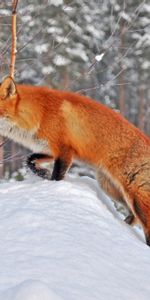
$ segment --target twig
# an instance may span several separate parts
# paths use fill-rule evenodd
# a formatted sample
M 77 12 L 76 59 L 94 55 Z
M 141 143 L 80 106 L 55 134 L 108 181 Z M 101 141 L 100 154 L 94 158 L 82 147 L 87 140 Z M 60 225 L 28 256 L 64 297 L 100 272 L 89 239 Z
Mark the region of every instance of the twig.
M 2 147 L 6 144 L 8 143 L 8 139 L 5 139 L 1 144 L 0 142 L 0 147 Z
M 15 64 L 17 49 L 17 37 L 16 30 L 17 8 L 18 0 L 13 0 L 12 5 L 12 43 L 11 56 L 10 71 L 10 75 L 13 79 L 14 77 Z
M 35 33 L 33 37 L 29 40 L 22 46 L 18 49 L 18 52 L 20 52 L 29 44 L 33 41 L 38 34 L 43 32 L 43 28 L 39 29 L 41 30 L 37 30 L 39 31 Z
M 87 92 L 89 91 L 99 89 L 99 88 L 108 86 L 109 84 L 110 83 L 116 79 L 124 70 L 124 68 L 122 68 L 112 79 L 104 83 L 99 84 L 89 88 L 78 90 L 74 93 L 78 93 Z M 117 85 L 128 85 L 132 84 L 129 82 L 125 82 L 127 83 L 119 84 L 114 84 Z

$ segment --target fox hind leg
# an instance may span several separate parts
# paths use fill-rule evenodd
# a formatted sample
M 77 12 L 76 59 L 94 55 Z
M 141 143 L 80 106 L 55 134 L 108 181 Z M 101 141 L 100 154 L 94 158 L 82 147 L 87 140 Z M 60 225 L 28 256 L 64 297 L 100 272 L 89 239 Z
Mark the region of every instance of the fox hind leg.
M 150 190 L 148 191 L 142 191 L 138 192 L 133 201 L 133 206 L 135 213 L 141 224 L 143 228 L 145 235 L 146 242 L 149 247 L 150 245 Z
M 127 223 L 129 225 L 134 226 L 135 225 L 137 221 L 136 218 L 129 208 L 128 207 L 129 212 L 128 216 L 124 219 L 125 223 Z
M 108 196 L 115 201 L 123 204 L 123 205 L 126 209 L 128 213 L 128 215 L 125 219 L 124 221 L 129 225 L 133 226 L 136 222 L 136 219 L 134 215 L 131 211 L 127 204 L 127 203 L 124 199 L 123 195 L 122 194 L 113 182 L 102 170 L 98 170 L 97 175 L 97 179 L 101 187 Z

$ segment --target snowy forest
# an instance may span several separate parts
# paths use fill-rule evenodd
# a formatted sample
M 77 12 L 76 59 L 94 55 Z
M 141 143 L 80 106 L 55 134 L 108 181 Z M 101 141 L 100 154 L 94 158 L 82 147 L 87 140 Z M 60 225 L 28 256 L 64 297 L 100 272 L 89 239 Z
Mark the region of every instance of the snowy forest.
M 105 104 L 113 109 L 119 110 L 129 121 L 133 123 L 148 135 L 150 131 L 150 92 L 149 88 L 150 78 L 150 27 L 149 23 L 150 5 L 147 1 L 133 0 L 110 0 L 76 1 L 68 0 L 64 1 L 60 0 L 44 0 L 42 1 L 24 0 L 18 2 L 17 23 L 17 51 L 15 77 L 18 83 L 22 83 L 36 85 L 46 85 L 52 88 L 58 89 L 69 90 L 89 96 Z M 1 79 L 9 73 L 11 41 L 11 9 L 12 1 L 4 0 L 0 2 L 0 63 Z M 12 142 L 5 140 L 1 138 L 0 159 L 1 163 L 0 176 L 4 177 L 5 173 L 11 174 L 15 170 L 20 167 L 23 159 L 27 155 L 27 151 Z

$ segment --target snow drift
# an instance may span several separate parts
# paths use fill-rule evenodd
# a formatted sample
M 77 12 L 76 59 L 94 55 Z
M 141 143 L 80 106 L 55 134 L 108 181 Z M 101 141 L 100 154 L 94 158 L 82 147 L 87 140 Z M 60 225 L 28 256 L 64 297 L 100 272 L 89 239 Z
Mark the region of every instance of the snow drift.
M 142 232 L 125 224 L 108 199 L 99 189 L 95 181 L 86 177 L 82 178 L 67 177 L 63 182 L 49 182 L 33 177 L 19 183 L 4 183 L 0 185 L 0 296 L 0 300 L 109 300 L 128 300 L 132 299 L 147 300 L 150 294 L 150 249 L 145 243 Z

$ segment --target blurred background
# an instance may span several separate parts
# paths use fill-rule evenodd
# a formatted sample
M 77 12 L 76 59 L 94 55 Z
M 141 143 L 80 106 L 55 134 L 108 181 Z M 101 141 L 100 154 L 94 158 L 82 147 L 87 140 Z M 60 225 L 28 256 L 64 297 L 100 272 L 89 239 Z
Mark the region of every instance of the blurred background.
M 36 85 L 46 85 L 52 88 L 70 90 L 89 96 L 105 104 L 113 109 L 119 110 L 129 121 L 133 123 L 148 135 L 150 134 L 150 17 L 150 5 L 148 1 L 130 0 L 103 0 L 83 1 L 77 0 L 73 1 L 69 0 L 64 1 L 60 0 L 45 0 L 41 1 L 37 0 L 24 0 L 18 2 L 17 35 L 17 46 L 18 50 L 16 60 L 16 69 L 15 78 L 18 83 L 22 83 Z M 14 172 L 17 179 L 21 180 L 23 175 L 20 170 L 26 157 L 29 152 L 25 149 L 1 137 L 0 140 L 0 178 L 10 178 Z M 2 0 L 0 4 L 0 80 L 9 73 L 11 42 L 11 17 L 12 1 Z M 76 163 L 73 170 L 81 175 L 86 173 L 86 169 L 79 169 Z M 88 170 L 88 175 L 93 176 L 92 170 Z

